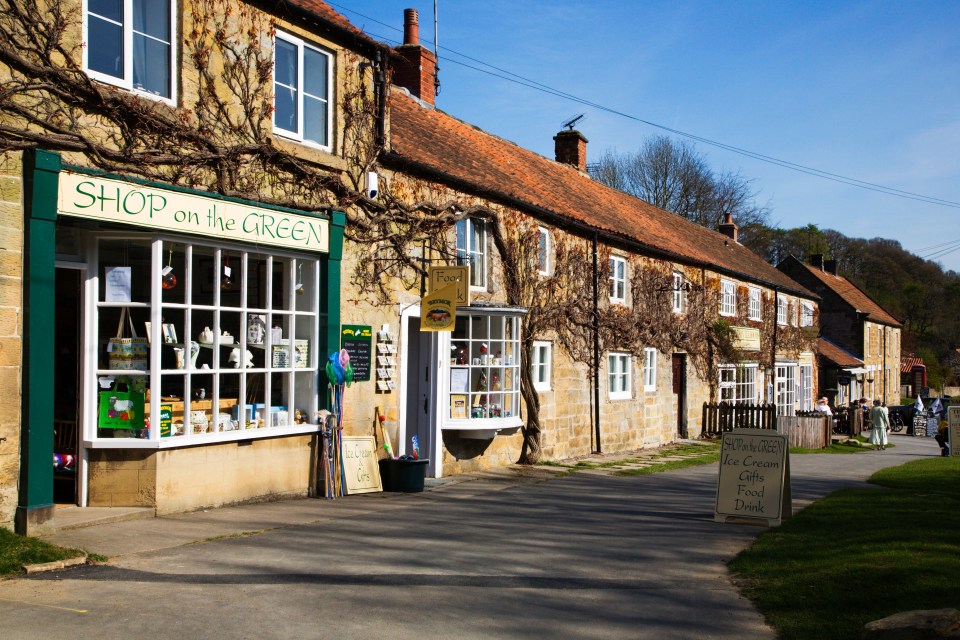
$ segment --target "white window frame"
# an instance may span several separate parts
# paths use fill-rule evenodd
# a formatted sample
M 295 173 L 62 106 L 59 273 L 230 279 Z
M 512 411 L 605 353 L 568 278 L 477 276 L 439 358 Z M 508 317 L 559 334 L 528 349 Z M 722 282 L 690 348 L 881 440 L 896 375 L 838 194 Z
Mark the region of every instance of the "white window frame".
M 627 272 L 627 263 L 625 258 L 618 256 L 611 256 L 609 260 L 610 264 L 609 291 L 611 303 L 622 304 L 626 304 Z
M 809 411 L 814 409 L 813 394 L 813 369 L 812 365 L 799 365 L 799 408 L 803 411 Z
M 83 0 L 82 36 L 84 45 L 82 49 L 82 62 L 85 73 L 93 79 L 127 90 L 144 97 L 176 106 L 178 80 L 176 58 L 178 35 L 176 13 L 178 4 L 176 0 L 170 0 L 170 35 L 171 41 L 167 43 L 170 53 L 167 63 L 169 72 L 170 84 L 168 88 L 170 95 L 165 96 L 134 87 L 133 79 L 134 67 L 134 52 L 133 9 L 135 0 L 122 0 L 123 17 L 119 25 L 122 29 L 123 76 L 121 77 L 89 68 L 89 55 L 91 47 L 89 32 L 90 17 L 117 25 L 116 21 L 89 12 L 88 0 Z M 152 0 L 139 0 L 146 3 Z
M 736 283 L 726 280 L 721 280 L 721 297 L 719 314 L 722 316 L 736 316 Z
M 865 356 L 870 357 L 872 352 L 871 345 L 871 328 L 867 325 L 865 325 Z
M 631 354 L 623 352 L 610 352 L 608 355 L 608 398 L 611 400 L 624 400 L 631 399 L 632 395 L 632 385 L 631 381 L 632 367 L 632 358 Z
M 797 365 L 792 363 L 777 363 L 776 368 L 776 377 L 775 398 L 777 415 L 795 415 L 798 386 L 797 381 Z
M 762 320 L 761 293 L 761 289 L 754 287 L 749 287 L 748 308 L 748 320 L 758 321 Z
M 101 256 L 100 243 L 132 239 L 149 244 L 151 296 L 125 304 L 103 300 L 98 277 L 87 282 L 88 302 L 85 312 L 90 321 L 85 330 L 86 353 L 99 353 L 96 346 L 105 342 L 99 320 L 101 313 L 115 314 L 118 307 L 126 307 L 150 318 L 148 369 L 131 371 L 100 368 L 102 356 L 85 358 L 85 397 L 93 399 L 84 408 L 83 443 L 90 448 L 161 449 L 316 432 L 318 403 L 317 376 L 323 364 L 316 339 L 319 335 L 321 262 L 316 256 L 276 251 L 262 252 L 252 245 L 231 245 L 167 235 L 102 233 L 92 236 L 88 253 L 97 273 L 109 263 Z M 220 422 L 220 411 L 204 406 L 206 428 L 193 424 L 194 402 L 202 402 L 185 393 L 182 397 L 182 430 L 172 423 L 169 435 L 162 435 L 163 380 L 183 385 L 184 390 L 194 388 L 193 380 L 213 380 L 213 388 L 206 389 L 206 402 L 216 407 L 231 394 L 219 395 L 224 378 L 240 377 L 241 391 L 248 391 L 258 376 L 283 377 L 282 388 L 277 394 L 263 386 L 263 405 L 282 406 L 287 412 L 276 416 L 278 426 L 270 426 L 272 415 L 255 414 L 258 406 L 246 400 L 247 392 L 240 393 L 241 405 L 254 416 L 264 418 L 264 425 L 254 426 L 237 417 L 230 429 Z M 142 437 L 107 437 L 98 423 L 98 377 L 120 375 L 145 376 L 154 392 L 146 402 L 143 415 L 151 417 L 151 426 Z M 264 260 L 266 273 L 273 273 L 275 264 L 280 263 L 280 292 L 273 292 L 273 278 L 265 279 L 267 306 L 250 306 L 248 280 L 256 271 L 253 259 Z M 177 291 L 183 292 L 194 282 L 189 298 L 168 300 L 160 286 L 164 267 L 170 263 L 171 245 L 184 258 Z M 163 326 L 166 321 L 175 326 L 177 337 L 198 349 L 202 360 L 211 364 L 209 369 L 195 368 L 186 359 L 182 368 L 172 364 L 172 352 L 188 344 L 167 342 Z M 228 268 L 241 295 L 239 307 L 222 305 L 218 274 L 227 275 Z M 253 343 L 248 335 L 251 317 L 259 315 L 267 327 L 281 325 L 281 341 L 275 341 L 270 331 L 264 332 L 262 342 Z M 203 329 L 193 318 L 195 312 L 213 314 L 213 342 L 186 341 L 187 336 L 198 336 Z M 243 322 L 238 332 L 234 326 L 232 342 L 223 342 L 218 322 L 231 315 Z M 230 360 L 234 350 L 239 354 L 245 350 L 257 354 L 253 367 L 234 367 Z M 201 270 L 195 257 L 201 254 L 212 261 L 213 270 Z M 306 339 L 306 360 L 297 360 L 297 339 Z M 296 424 L 292 407 L 303 408 L 307 422 Z M 214 277 L 209 292 L 204 292 L 199 282 Z M 295 295 L 297 284 L 305 285 L 305 295 Z M 283 300 L 279 306 L 272 305 L 277 298 Z M 280 361 L 277 349 L 284 353 Z
M 674 272 L 672 275 L 673 288 L 672 307 L 673 312 L 677 314 L 685 314 L 687 307 L 687 292 L 685 289 L 685 280 L 682 272 Z
M 487 284 L 487 262 L 486 247 L 487 243 L 486 222 L 480 218 L 464 217 L 455 225 L 456 238 L 457 264 L 470 266 L 470 290 L 486 290 Z M 475 231 L 478 231 L 479 240 L 473 241 Z M 475 264 L 480 264 L 479 268 L 475 268 Z
M 752 404 L 757 402 L 757 375 L 758 367 L 755 363 L 736 366 L 732 365 L 719 366 L 718 375 L 721 401 L 735 403 L 748 403 Z
M 788 299 L 780 295 L 777 300 L 777 324 L 782 325 L 786 325 L 788 320 Z
M 552 254 L 553 248 L 550 230 L 544 227 L 538 227 L 538 271 L 540 275 L 547 276 L 551 274 L 552 268 Z
M 276 31 L 274 45 L 274 85 L 277 85 L 275 69 L 276 61 L 276 41 L 282 41 L 295 47 L 297 51 L 297 75 L 296 86 L 291 88 L 296 92 L 297 124 L 297 130 L 287 129 L 277 124 L 275 118 L 273 124 L 273 131 L 281 136 L 295 140 L 309 146 L 328 151 L 332 151 L 333 129 L 333 79 L 334 57 L 332 53 L 285 32 Z M 305 137 L 304 130 L 304 102 L 306 93 L 304 89 L 304 52 L 306 48 L 327 58 L 327 76 L 326 80 L 327 96 L 308 96 L 326 104 L 326 141 L 313 140 Z M 274 97 L 274 108 L 277 101 Z
M 656 390 L 657 368 L 657 350 L 654 348 L 644 348 L 643 375 L 643 389 L 647 392 Z
M 439 389 L 442 400 L 440 404 L 440 428 L 445 430 L 482 431 L 518 427 L 522 425 L 520 385 L 521 314 L 515 309 L 486 310 L 472 308 L 470 311 L 458 312 L 454 331 L 445 333 L 438 345 L 441 351 L 450 353 L 450 358 L 441 363 Z
M 804 301 L 800 303 L 800 327 L 813 326 L 814 324 L 814 307 L 812 303 Z
M 552 385 L 552 343 L 547 341 L 533 341 L 532 364 L 532 376 L 534 389 L 541 392 L 551 391 Z

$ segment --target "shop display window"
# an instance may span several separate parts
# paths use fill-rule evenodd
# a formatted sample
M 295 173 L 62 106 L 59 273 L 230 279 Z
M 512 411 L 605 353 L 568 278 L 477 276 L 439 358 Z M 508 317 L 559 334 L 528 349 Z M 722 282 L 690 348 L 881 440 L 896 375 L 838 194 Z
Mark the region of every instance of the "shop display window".
M 103 237 L 96 242 L 97 296 L 93 311 L 95 362 L 88 439 L 103 446 L 136 446 L 137 442 L 168 446 L 314 430 L 318 406 L 317 379 L 322 358 L 317 352 L 320 288 L 320 263 L 317 259 L 154 237 L 138 239 Z
M 520 423 L 520 318 L 515 315 L 464 315 L 459 310 L 455 328 L 450 338 L 447 380 L 449 389 L 444 427 L 456 429 L 489 428 L 492 422 L 497 426 Z

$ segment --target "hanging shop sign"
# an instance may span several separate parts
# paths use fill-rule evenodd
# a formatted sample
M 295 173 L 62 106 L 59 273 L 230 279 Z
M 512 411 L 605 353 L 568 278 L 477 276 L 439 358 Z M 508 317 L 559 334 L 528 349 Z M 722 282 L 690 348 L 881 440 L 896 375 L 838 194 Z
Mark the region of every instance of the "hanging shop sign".
M 452 284 L 432 292 L 421 299 L 421 320 L 420 327 L 421 331 L 431 331 L 436 332 L 453 331 L 456 323 L 456 311 L 457 303 L 456 299 L 458 283 Z
M 372 327 L 363 325 L 343 325 L 341 329 L 341 348 L 346 350 L 349 354 L 354 373 L 353 377 L 354 381 L 366 381 L 370 379 L 372 352 Z
M 469 271 L 469 266 L 431 266 L 429 269 L 429 275 L 430 291 L 433 292 L 453 284 L 457 284 L 456 295 L 456 305 L 461 306 L 470 306 L 470 291 L 469 284 L 470 280 Z
M 294 250 L 329 253 L 329 221 L 322 218 L 261 207 L 255 205 L 66 171 L 59 173 L 58 213 L 62 215 L 126 224 L 153 229 L 191 234 L 224 240 L 239 241 Z

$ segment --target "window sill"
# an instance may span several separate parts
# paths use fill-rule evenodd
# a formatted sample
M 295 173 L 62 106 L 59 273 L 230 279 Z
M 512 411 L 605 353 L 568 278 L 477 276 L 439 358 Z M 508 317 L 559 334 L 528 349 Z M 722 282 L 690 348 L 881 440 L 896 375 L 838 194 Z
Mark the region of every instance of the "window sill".
M 211 433 L 189 434 L 165 437 L 159 441 L 133 438 L 126 438 L 83 440 L 83 447 L 97 449 L 167 449 L 263 439 L 275 437 L 310 434 L 317 433 L 320 427 L 315 424 L 303 424 L 284 427 L 251 429 Z

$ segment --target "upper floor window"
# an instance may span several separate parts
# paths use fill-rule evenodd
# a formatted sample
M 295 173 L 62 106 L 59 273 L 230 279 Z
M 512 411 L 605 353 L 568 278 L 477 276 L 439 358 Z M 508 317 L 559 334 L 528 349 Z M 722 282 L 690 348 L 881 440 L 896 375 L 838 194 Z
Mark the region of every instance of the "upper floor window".
M 800 327 L 813 326 L 814 322 L 814 309 L 812 304 L 807 302 L 801 302 L 800 307 L 801 308 L 800 323 Z
M 784 297 L 778 297 L 777 302 L 777 324 L 783 325 L 787 324 L 788 318 L 788 300 Z
M 293 36 L 277 31 L 274 46 L 274 129 L 280 134 L 301 141 L 312 143 L 328 149 L 331 147 L 330 134 L 332 127 L 332 112 L 330 108 L 332 79 L 332 55 Z
M 685 284 L 683 274 L 679 272 L 674 272 L 672 277 L 673 287 L 673 293 L 672 308 L 675 313 L 685 313 L 687 305 L 687 293 L 685 289 Z
M 730 281 L 721 280 L 721 292 L 720 315 L 728 316 L 732 316 L 736 314 L 736 284 Z
M 626 299 L 626 259 L 614 256 L 610 258 L 610 301 L 614 303 L 625 303 Z
M 174 51 L 173 44 L 175 3 L 170 0 L 87 0 L 84 18 L 85 34 L 84 58 L 86 71 L 92 78 L 127 89 L 161 98 L 168 102 L 174 102 Z
M 760 289 L 749 287 L 748 310 L 748 319 L 757 321 L 761 320 L 761 293 Z
M 644 348 L 644 355 L 643 379 L 645 391 L 654 391 L 656 388 L 657 352 L 656 348 Z
M 538 249 L 538 270 L 541 275 L 549 275 L 551 268 L 550 259 L 552 250 L 550 233 L 548 229 L 540 227 L 538 235 L 539 240 Z
M 552 343 L 544 341 L 534 341 L 533 346 L 533 358 L 532 375 L 534 388 L 538 391 L 549 391 L 551 387 Z
M 458 264 L 470 266 L 470 287 L 486 287 L 486 226 L 484 220 L 473 218 L 464 218 L 456 223 L 456 244 Z
M 610 353 L 608 356 L 608 396 L 610 400 L 623 399 L 629 399 L 631 396 L 631 358 L 630 354 L 624 353 Z
M 871 356 L 871 344 L 872 330 L 868 325 L 865 329 L 865 356 Z

